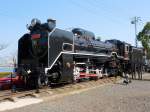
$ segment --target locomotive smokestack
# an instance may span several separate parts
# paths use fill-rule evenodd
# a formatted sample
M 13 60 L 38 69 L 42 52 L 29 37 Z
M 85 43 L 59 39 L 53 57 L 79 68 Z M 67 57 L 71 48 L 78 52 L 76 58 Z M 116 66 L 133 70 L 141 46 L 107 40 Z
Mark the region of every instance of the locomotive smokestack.
M 40 26 L 41 22 L 39 19 L 35 18 L 31 20 L 31 26 L 33 27 L 37 24 L 39 24 Z
M 26 29 L 32 30 L 35 25 L 41 25 L 41 21 L 39 19 L 35 18 L 34 17 L 31 21 L 31 24 L 29 26 L 28 23 L 26 27 L 28 28 Z

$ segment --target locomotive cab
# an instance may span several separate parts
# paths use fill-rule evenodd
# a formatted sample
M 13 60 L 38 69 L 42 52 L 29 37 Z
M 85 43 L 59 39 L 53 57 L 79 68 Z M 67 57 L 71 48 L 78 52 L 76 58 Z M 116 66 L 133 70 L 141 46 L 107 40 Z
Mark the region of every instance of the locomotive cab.
M 129 56 L 130 48 L 131 45 L 127 43 L 124 43 L 124 60 L 129 60 Z

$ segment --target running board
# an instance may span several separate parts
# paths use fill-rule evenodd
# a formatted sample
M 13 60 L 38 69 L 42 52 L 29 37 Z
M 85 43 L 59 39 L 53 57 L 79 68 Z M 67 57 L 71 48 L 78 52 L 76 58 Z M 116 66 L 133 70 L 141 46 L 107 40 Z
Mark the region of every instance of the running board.
M 47 74 L 50 69 L 51 71 L 51 69 L 59 58 L 62 54 L 66 54 L 79 55 L 83 55 L 90 56 L 103 57 L 111 57 L 111 55 L 99 54 L 91 54 L 79 53 L 75 53 L 71 51 L 72 52 L 60 52 L 54 61 L 51 65 L 52 66 L 50 66 L 47 68 L 45 68 L 45 74 Z

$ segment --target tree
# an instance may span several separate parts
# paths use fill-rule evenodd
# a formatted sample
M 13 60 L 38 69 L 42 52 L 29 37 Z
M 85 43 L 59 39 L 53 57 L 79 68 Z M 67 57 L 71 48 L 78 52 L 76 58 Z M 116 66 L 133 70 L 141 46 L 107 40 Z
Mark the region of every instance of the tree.
M 4 65 L 6 62 L 5 58 L 7 57 L 3 58 L 5 57 L 1 55 L 4 54 L 0 52 L 0 65 Z M 0 42 L 0 51 L 4 49 L 9 45 L 6 44 L 1 44 Z
M 14 50 L 14 52 L 10 53 L 9 60 L 9 64 L 12 66 L 16 67 L 17 54 L 17 50 Z
M 0 51 L 4 49 L 9 45 L 6 44 L 0 44 Z
M 150 22 L 147 22 L 142 31 L 140 32 L 139 33 L 137 37 L 138 40 L 141 41 L 142 45 L 147 52 L 148 57 L 150 58 Z

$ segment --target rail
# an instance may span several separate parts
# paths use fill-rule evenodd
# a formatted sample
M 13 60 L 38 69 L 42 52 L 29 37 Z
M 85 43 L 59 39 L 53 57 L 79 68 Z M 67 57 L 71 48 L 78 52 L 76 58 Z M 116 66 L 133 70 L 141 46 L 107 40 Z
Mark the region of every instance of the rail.
M 80 89 L 88 87 L 94 87 L 101 84 L 105 84 L 114 82 L 114 77 L 108 77 L 110 78 L 105 78 L 97 80 L 98 81 L 93 80 L 89 81 L 88 79 L 88 81 L 84 81 L 79 83 L 73 84 L 68 84 L 62 85 L 64 84 L 58 85 L 56 85 L 50 88 L 51 87 L 45 87 L 41 89 L 39 89 L 39 94 L 46 93 L 50 94 L 51 92 L 54 96 L 55 94 L 59 94 L 63 91 L 64 92 L 66 92 L 66 90 L 73 91 L 77 89 Z M 7 100 L 14 101 L 18 98 L 20 98 L 28 96 L 36 97 L 38 96 L 38 92 L 37 94 L 35 89 L 32 90 L 24 90 L 15 92 L 15 93 L 10 90 L 8 90 L 0 91 L 0 102 Z M 49 94 L 48 96 L 50 96 Z

